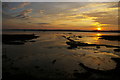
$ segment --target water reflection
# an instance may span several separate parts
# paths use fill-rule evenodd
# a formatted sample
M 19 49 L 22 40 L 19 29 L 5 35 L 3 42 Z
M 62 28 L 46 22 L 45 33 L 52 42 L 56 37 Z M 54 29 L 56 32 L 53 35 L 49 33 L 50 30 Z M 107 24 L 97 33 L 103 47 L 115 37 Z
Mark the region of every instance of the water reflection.
M 101 33 L 98 33 L 94 34 L 95 36 L 90 37 L 92 36 L 88 37 L 83 37 L 82 40 L 83 41 L 86 43 L 91 44 L 99 43 L 99 39 L 101 35 L 102 37 L 102 34 Z
M 109 70 L 113 69 L 118 66 L 117 65 L 116 63 L 119 63 L 116 58 L 116 62 L 115 63 L 112 59 L 116 57 L 118 56 L 114 54 L 114 51 L 118 51 L 120 50 L 116 48 L 108 48 L 104 46 L 98 46 L 101 44 L 109 45 L 114 43 L 112 42 L 114 41 L 109 42 L 108 40 L 99 39 L 104 33 L 103 34 L 99 33 L 81 33 L 83 32 L 69 34 L 61 32 L 55 32 L 57 33 L 49 32 L 36 32 L 40 37 L 41 38 L 37 38 L 37 42 L 33 43 L 28 43 L 24 45 L 19 46 L 13 45 L 8 45 L 4 44 L 3 49 L 3 63 L 4 61 L 3 68 L 3 76 L 4 80 L 8 80 L 12 79 L 17 80 L 23 80 L 27 79 L 34 80 L 38 80 L 42 78 L 44 80 L 44 79 L 51 80 L 58 80 L 58 78 L 60 78 L 59 80 L 93 80 L 104 79 L 110 80 L 114 79 L 110 77 L 119 77 L 119 73 L 118 72 L 118 76 L 111 74 L 110 76 L 110 73 L 105 75 L 105 74 L 98 72 L 101 70 Z M 67 44 L 64 42 L 68 42 L 68 38 L 73 40 L 75 41 L 71 42 L 69 41 L 70 44 L 64 45 Z M 68 45 L 71 45 L 69 46 L 74 47 L 73 50 L 69 50 L 67 49 Z M 66 36 L 66 39 L 62 37 L 62 35 Z M 115 69 L 119 72 L 120 72 L 120 69 Z M 20 38 L 19 40 L 23 39 L 23 35 L 22 38 L 18 37 Z M 31 37 L 30 40 L 26 39 L 28 40 L 26 41 L 31 41 Z M 115 43 L 117 44 L 117 41 L 114 42 Z M 116 52 L 116 54 L 120 54 L 117 52 Z M 76 36 L 79 36 L 77 39 Z M 86 44 L 86 42 L 88 43 L 90 44 Z M 78 46 L 80 47 L 76 47 L 76 45 Z M 113 57 L 111 60 L 111 58 L 109 57 Z M 24 37 L 27 38 L 28 38 L 29 37 Z M 5 40 L 8 41 L 8 40 L 9 39 Z M 16 37 L 15 40 L 16 42 Z M 73 79 L 76 78 L 78 79 Z M 116 79 L 119 80 L 120 80 L 120 79 Z M 87 75 L 87 79 L 86 78 Z
M 102 36 L 102 34 L 101 33 L 97 33 L 96 36 Z
M 99 38 L 101 37 L 88 37 L 84 38 L 85 43 L 91 44 L 98 43 L 99 42 Z

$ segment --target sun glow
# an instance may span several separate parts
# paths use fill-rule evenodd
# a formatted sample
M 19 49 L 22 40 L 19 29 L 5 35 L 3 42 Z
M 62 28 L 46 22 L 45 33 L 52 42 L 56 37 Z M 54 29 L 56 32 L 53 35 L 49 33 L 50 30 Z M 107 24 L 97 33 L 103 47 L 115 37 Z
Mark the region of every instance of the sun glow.
M 102 28 L 98 27 L 97 29 L 98 31 L 102 30 Z
M 103 35 L 100 33 L 95 34 L 98 36 L 99 36 Z

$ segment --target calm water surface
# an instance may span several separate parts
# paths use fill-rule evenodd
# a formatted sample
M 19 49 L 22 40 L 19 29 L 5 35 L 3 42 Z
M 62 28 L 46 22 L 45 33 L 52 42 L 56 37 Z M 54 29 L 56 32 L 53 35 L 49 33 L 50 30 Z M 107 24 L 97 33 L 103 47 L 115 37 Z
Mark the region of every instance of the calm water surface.
M 39 79 L 43 79 L 43 80 L 47 78 L 47 79 L 56 80 L 61 80 L 66 79 L 64 80 L 74 79 L 72 80 L 76 79 L 76 75 L 75 77 L 74 73 L 84 73 L 88 71 L 79 65 L 79 63 L 82 61 L 80 57 L 86 54 L 95 54 L 100 53 L 109 56 L 114 56 L 112 57 L 119 56 L 120 56 L 119 54 L 120 53 L 113 50 L 117 48 L 108 48 L 104 46 L 100 47 L 100 49 L 98 49 L 94 46 L 90 47 L 81 47 L 74 49 L 68 49 L 69 45 L 66 44 L 66 41 L 69 41 L 64 38 L 64 37 L 61 36 L 71 36 L 71 39 L 78 41 L 79 41 L 90 44 L 104 44 L 108 45 L 119 46 L 118 41 L 112 41 L 101 39 L 99 39 L 101 35 L 120 35 L 117 33 L 108 33 L 86 32 L 51 32 L 53 31 L 47 32 L 49 31 L 43 32 L 34 32 L 30 31 L 22 32 L 21 31 L 17 32 L 13 31 L 15 32 L 10 31 L 12 32 L 2 32 L 5 34 L 34 34 L 40 36 L 36 39 L 33 39 L 37 42 L 28 42 L 23 45 L 13 45 L 3 44 L 3 55 L 6 55 L 7 58 L 3 59 L 3 69 L 4 75 L 8 74 L 13 75 L 20 75 L 24 74 L 27 75 L 31 75 L 35 78 Z M 94 73 L 92 73 L 91 76 L 95 78 L 97 77 L 101 78 L 101 76 Z M 83 76 L 82 75 L 81 79 L 84 80 L 87 78 Z M 82 38 L 77 38 L 73 36 L 82 36 Z

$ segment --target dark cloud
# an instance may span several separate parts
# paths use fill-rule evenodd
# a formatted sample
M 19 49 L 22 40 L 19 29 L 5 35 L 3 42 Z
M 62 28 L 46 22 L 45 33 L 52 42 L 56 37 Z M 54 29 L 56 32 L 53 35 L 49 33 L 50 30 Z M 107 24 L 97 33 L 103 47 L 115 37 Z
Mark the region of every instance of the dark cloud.
M 6 8 L 9 9 L 9 3 L 5 2 L 2 3 L 2 8 Z
M 102 24 L 107 24 L 118 25 L 118 18 L 116 16 L 112 16 L 110 17 L 101 17 L 94 19 L 96 23 L 97 22 L 98 22 Z
M 9 14 L 4 11 L 2 11 L 2 19 L 14 19 L 15 17 Z
M 35 23 L 38 24 L 43 25 L 47 25 L 51 23 Z
M 88 4 L 89 4 L 91 3 L 79 2 L 51 2 L 53 3 L 47 2 L 42 2 L 38 3 L 34 2 L 36 3 L 32 3 L 31 7 L 34 7 L 32 8 L 36 7 L 36 9 L 42 10 L 44 9 L 45 13 L 48 14 L 55 14 L 63 12 L 65 12 L 69 13 L 70 10 L 73 9 L 82 7 Z M 37 11 L 39 10 L 35 10 Z M 42 11 L 42 13 L 43 13 L 43 12 Z
M 109 13 L 105 12 L 96 12 L 92 13 L 84 13 L 84 15 L 86 15 L 90 17 L 103 17 L 103 15 L 107 15 Z
M 118 18 L 116 14 L 115 16 L 113 12 L 113 14 L 111 14 L 107 12 L 97 12 L 95 13 L 85 13 L 84 15 L 88 16 L 89 17 L 95 17 L 97 18 L 93 20 L 96 22 L 98 22 L 102 24 L 108 24 L 117 25 L 118 23 Z
M 33 22 L 29 22 L 27 23 L 31 23 Z
M 80 19 L 84 19 L 86 17 L 82 16 L 78 16 L 74 18 Z
M 34 23 L 37 24 L 38 27 L 51 27 L 51 23 Z
M 32 17 L 27 14 L 30 12 L 24 12 L 26 11 L 20 12 L 17 16 L 16 14 L 18 13 L 11 13 L 11 14 L 4 11 L 2 11 L 2 18 L 5 19 L 16 19 L 14 18 L 23 19 L 28 19 Z M 16 15 L 16 16 L 15 17 L 15 15 Z
M 17 14 L 16 18 L 30 18 L 32 16 L 21 15 L 22 14 L 18 15 Z
M 59 24 L 62 25 L 68 25 L 66 24 Z
M 22 3 L 16 7 L 10 8 L 11 10 L 15 10 L 21 8 L 23 8 L 31 3 L 27 2 L 24 2 Z
M 115 4 L 109 7 L 109 8 L 113 8 L 120 7 L 120 2 L 119 2 Z
M 30 4 L 30 2 L 23 2 L 20 4 L 18 4 L 19 2 L 18 3 L 16 2 L 18 5 L 15 7 L 11 7 L 13 3 L 7 2 L 3 2 L 2 5 L 3 10 L 4 9 L 15 10 L 20 8 L 24 8 L 26 6 Z
M 32 9 L 28 9 L 26 10 L 25 10 L 21 12 L 20 13 L 20 14 L 15 17 L 17 18 L 30 18 L 32 16 L 27 15 L 32 12 Z

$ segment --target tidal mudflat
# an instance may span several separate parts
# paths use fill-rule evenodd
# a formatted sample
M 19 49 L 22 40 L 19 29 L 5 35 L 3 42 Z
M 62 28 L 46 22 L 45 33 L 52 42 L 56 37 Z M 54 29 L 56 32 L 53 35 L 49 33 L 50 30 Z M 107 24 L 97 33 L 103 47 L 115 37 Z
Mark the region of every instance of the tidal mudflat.
M 12 32 L 3 33 L 3 52 L 2 56 L 3 66 L 3 74 L 2 80 L 114 80 L 120 80 L 119 73 L 120 75 L 120 56 L 119 35 L 116 33 L 110 33 L 84 32 L 58 32 L 52 31 L 54 32 L 44 31 L 46 32 L 40 31 L 32 32 L 28 31 L 24 32 L 20 31 L 22 32 Z

